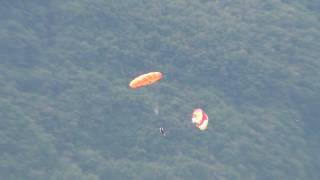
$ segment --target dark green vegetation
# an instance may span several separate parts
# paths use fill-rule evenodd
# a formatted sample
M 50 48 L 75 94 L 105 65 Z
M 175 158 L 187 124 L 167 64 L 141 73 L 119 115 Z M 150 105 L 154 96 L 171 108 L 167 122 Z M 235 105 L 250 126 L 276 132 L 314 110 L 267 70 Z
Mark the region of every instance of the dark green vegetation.
M 318 180 L 320 176 L 320 131 L 320 58 L 320 4 L 318 0 L 299 1 L 295 0 L 143 0 L 28 0 L 5 0 L 0 2 L 0 180 L 105 180 L 109 179 L 152 180 L 160 179 L 181 180 L 192 179 L 245 180 L 294 179 Z M 155 85 L 135 91 L 128 88 L 128 83 L 134 76 L 149 71 L 162 71 L 165 78 Z M 191 125 L 191 111 L 197 107 L 205 108 L 210 118 L 209 130 L 201 133 Z M 157 130 L 162 125 L 171 132 L 165 138 Z

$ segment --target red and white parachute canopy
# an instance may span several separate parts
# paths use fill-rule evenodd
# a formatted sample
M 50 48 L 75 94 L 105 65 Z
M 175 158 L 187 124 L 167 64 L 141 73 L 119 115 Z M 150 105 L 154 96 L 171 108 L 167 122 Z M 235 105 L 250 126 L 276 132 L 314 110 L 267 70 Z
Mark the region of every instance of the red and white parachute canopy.
M 208 120 L 209 120 L 207 115 L 202 109 L 198 108 L 196 109 L 194 109 L 192 115 L 192 123 L 194 123 L 199 129 L 203 131 L 207 129 L 208 125 Z

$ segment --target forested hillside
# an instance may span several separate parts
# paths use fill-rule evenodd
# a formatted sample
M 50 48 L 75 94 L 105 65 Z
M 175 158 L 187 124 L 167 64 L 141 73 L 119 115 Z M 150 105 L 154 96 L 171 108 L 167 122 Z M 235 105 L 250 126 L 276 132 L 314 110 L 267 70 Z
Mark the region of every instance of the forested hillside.
M 143 180 L 189 180 L 285 180 L 320 180 L 320 70 L 320 0 L 111 0 L 2 0 L 0 4 L 0 180 Z M 128 84 L 135 76 L 150 71 L 161 71 L 164 78 L 154 85 L 136 90 L 129 89 Z M 202 107 L 210 118 L 208 131 L 201 132 L 191 122 L 192 109 Z M 169 132 L 166 137 L 159 134 L 158 127 L 165 127 Z

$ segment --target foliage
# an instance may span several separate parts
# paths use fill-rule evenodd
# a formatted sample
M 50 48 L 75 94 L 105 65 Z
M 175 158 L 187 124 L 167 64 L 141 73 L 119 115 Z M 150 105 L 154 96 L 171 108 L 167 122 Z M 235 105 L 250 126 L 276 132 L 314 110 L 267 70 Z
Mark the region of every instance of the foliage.
M 320 5 L 318 1 L 254 0 L 170 0 L 129 0 L 25 1 L 2 1 L 0 8 L 0 118 L 0 179 L 12 180 L 65 179 L 93 180 L 104 179 L 242 179 L 319 179 L 320 157 L 319 131 L 320 83 L 320 28 L 319 17 Z M 128 83 L 134 76 L 149 71 L 162 71 L 165 77 L 158 84 L 134 91 L 128 88 Z M 208 132 L 200 132 L 190 124 L 190 114 L 195 107 L 202 107 L 208 113 L 210 120 Z M 161 125 L 169 130 L 169 135 L 163 138 L 157 131 Z

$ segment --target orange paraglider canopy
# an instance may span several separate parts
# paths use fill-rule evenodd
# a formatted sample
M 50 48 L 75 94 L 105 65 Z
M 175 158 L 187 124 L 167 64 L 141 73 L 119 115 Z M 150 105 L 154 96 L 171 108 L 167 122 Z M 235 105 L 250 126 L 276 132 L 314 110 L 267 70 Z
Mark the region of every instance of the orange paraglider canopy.
M 141 87 L 150 85 L 156 82 L 162 78 L 162 73 L 160 72 L 151 72 L 149 73 L 143 74 L 135 78 L 130 82 L 129 87 L 133 89 L 136 89 Z

